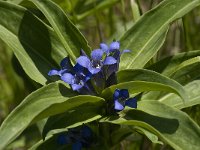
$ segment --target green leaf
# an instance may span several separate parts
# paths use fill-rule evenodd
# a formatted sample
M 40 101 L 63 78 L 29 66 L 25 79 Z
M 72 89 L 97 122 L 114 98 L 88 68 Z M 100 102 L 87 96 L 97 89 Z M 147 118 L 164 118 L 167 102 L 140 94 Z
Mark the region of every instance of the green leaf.
M 127 70 L 119 71 L 117 74 L 117 79 L 119 84 L 111 86 L 103 91 L 102 95 L 105 97 L 108 97 L 108 95 L 112 95 L 114 92 L 116 88 L 122 89 L 124 88 L 129 90 L 129 93 L 133 94 L 134 93 L 146 91 L 163 91 L 172 92 L 177 94 L 183 98 L 183 100 L 187 100 L 187 94 L 186 96 L 185 91 L 183 88 L 179 83 L 164 76 L 160 74 L 153 71 L 148 70 L 144 69 L 129 69 L 131 70 Z
M 69 111 L 79 112 L 81 115 L 85 111 L 88 112 L 89 110 L 86 110 L 88 107 L 86 106 L 93 106 L 94 109 L 96 108 L 96 112 L 91 112 L 93 114 L 95 114 L 100 117 L 102 112 L 102 108 L 104 105 L 104 101 L 102 98 L 93 96 L 84 95 L 78 96 L 64 85 L 61 83 L 52 83 L 46 86 L 45 86 L 29 95 L 21 104 L 17 106 L 17 107 L 6 119 L 1 126 L 0 131 L 0 137 L 4 137 L 5 138 L 1 139 L 0 149 L 6 148 L 4 147 L 11 142 L 29 125 L 34 123 L 44 118 L 61 113 Z M 77 117 L 72 119 L 75 122 L 83 121 L 82 118 Z M 85 119 L 91 119 L 90 117 L 95 117 L 94 115 L 90 115 L 87 113 L 88 114 L 88 118 L 85 115 Z M 81 113 L 79 109 L 83 111 Z M 84 106 L 86 109 L 84 110 Z M 93 111 L 93 109 L 91 109 L 91 111 Z
M 199 71 L 200 63 L 200 57 L 198 56 L 196 57 L 195 57 L 185 61 L 179 65 L 177 67 L 175 71 L 170 77 L 182 84 L 184 85 L 200 77 L 200 69 Z
M 69 147 L 66 146 L 68 145 L 61 145 L 57 143 L 57 141 L 58 135 L 56 134 L 57 135 L 49 136 L 45 141 L 41 140 L 35 144 L 30 148 L 28 149 L 31 150 L 66 150 L 67 148 L 69 149 Z
M 55 59 L 57 63 L 68 54 L 66 52 L 60 43 L 56 38 L 51 28 L 50 28 L 39 20 L 37 18 L 24 8 L 10 3 L 0 1 L 0 12 L 1 16 L 0 23 L 0 38 L 9 46 L 16 56 L 26 73 L 30 78 L 43 85 L 46 84 L 47 80 L 50 79 L 47 74 L 50 69 L 54 66 L 56 66 Z
M 181 53 L 179 53 L 173 56 L 170 56 L 159 61 L 147 68 L 148 69 L 153 70 L 157 72 L 164 74 L 162 75 L 171 76 L 175 71 L 176 73 L 177 68 L 179 68 L 179 65 L 183 63 L 187 62 L 187 60 L 191 59 L 200 55 L 200 50 L 194 50 L 196 51 L 192 51 Z
M 131 53 L 122 55 L 120 66 L 120 70 L 129 69 L 142 68 L 156 53 L 162 45 L 165 39 L 165 34 L 171 22 L 181 17 L 196 7 L 200 4 L 200 0 L 164 0 L 156 7 L 148 12 L 140 18 L 132 28 L 128 30 L 120 40 L 122 49 L 128 49 L 132 50 Z
M 105 0 L 101 1 L 93 1 L 94 3 L 88 5 L 90 6 L 86 6 L 79 9 L 81 9 L 88 8 L 86 9 L 81 11 L 81 12 L 82 13 L 77 15 L 77 20 L 79 20 L 79 21 L 90 15 L 92 15 L 96 13 L 97 12 L 103 11 L 105 9 L 113 6 L 121 0 L 112 0 L 106 1 L 108 0 Z
M 119 143 L 123 140 L 125 140 L 123 139 L 132 134 L 133 134 L 133 130 L 126 126 L 120 126 L 120 127 L 112 132 L 110 136 L 111 136 L 112 144 L 114 145 Z
M 162 144 L 164 143 L 158 140 L 158 136 L 157 136 L 151 132 L 143 128 L 137 126 L 133 128 L 135 129 L 135 130 L 142 134 L 146 135 L 147 138 L 153 143 L 164 145 Z
M 134 126 L 138 126 L 147 130 L 158 136 L 159 138 L 177 150 L 198 150 L 200 146 L 199 140 L 200 136 L 200 129 L 198 125 L 186 114 L 185 113 L 156 101 L 142 101 L 138 102 L 138 109 L 128 109 L 124 110 L 121 114 L 121 117 L 116 116 L 106 118 L 101 120 L 103 122 L 108 122 L 116 124 Z
M 82 49 L 88 54 L 90 54 L 90 49 L 87 42 L 83 36 L 80 32 L 72 23 L 68 18 L 63 10 L 57 5 L 53 2 L 49 0 L 44 0 L 40 1 L 36 0 L 29 0 L 32 2 L 37 6 L 39 10 L 41 10 L 55 31 L 55 32 L 65 48 L 71 58 L 73 62 L 76 62 L 76 58 L 80 56 L 80 50 Z
M 180 109 L 193 106 L 194 105 L 200 104 L 200 81 L 198 80 L 194 80 L 196 81 L 191 82 L 184 86 L 185 89 L 189 96 L 188 101 L 187 101 L 184 103 L 182 102 L 180 98 L 173 94 L 168 94 L 163 97 L 160 99 L 158 100 L 161 102 L 170 106 L 175 107 L 179 109 Z
M 200 69 L 199 71 L 200 64 L 199 60 L 200 60 L 198 55 L 200 55 L 200 51 L 191 51 L 191 52 L 176 54 L 178 55 L 168 57 L 156 63 L 150 67 L 148 68 L 154 70 L 163 74 L 175 80 L 180 83 L 180 84 L 185 85 L 190 82 L 200 77 Z M 150 91 L 152 92 L 149 92 L 143 96 L 143 99 L 158 99 L 167 93 L 156 92 Z
M 48 118 L 43 129 L 42 135 L 44 139 L 47 135 L 48 132 L 48 135 L 54 134 L 58 132 L 65 131 L 69 128 L 71 128 L 82 125 L 84 123 L 90 122 L 98 119 L 101 118 L 101 115 L 97 115 L 99 114 L 99 109 L 92 104 L 87 103 L 89 104 L 82 105 L 82 107 L 79 107 L 75 112 L 75 110 L 62 113 Z M 77 119 L 78 117 L 78 121 L 77 123 Z M 103 108 L 102 109 L 103 111 Z

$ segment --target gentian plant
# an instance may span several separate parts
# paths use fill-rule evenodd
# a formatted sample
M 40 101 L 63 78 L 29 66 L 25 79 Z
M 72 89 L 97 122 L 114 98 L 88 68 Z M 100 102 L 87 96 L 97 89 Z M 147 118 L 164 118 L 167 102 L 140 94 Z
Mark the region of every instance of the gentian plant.
M 158 52 L 165 41 L 168 28 L 172 22 L 181 17 L 200 4 L 200 0 L 164 0 L 152 10 L 147 12 L 135 22 L 132 26 L 122 33 L 120 38 L 109 43 L 103 41 L 96 49 L 92 50 L 85 38 L 70 19 L 74 18 L 75 22 L 89 13 L 76 17 L 75 13 L 79 7 L 85 4 L 84 0 L 79 2 L 73 10 L 73 17 L 69 18 L 63 10 L 51 0 L 29 0 L 22 4 L 21 6 L 10 2 L 0 1 L 0 37 L 10 48 L 22 67 L 26 74 L 37 89 L 26 97 L 7 117 L 3 122 L 0 128 L 0 150 L 6 149 L 13 142 L 31 125 L 37 125 L 41 136 L 30 149 L 33 150 L 45 150 L 68 149 L 78 150 L 83 149 L 97 149 L 101 150 L 114 149 L 145 149 L 146 144 L 151 149 L 199 150 L 200 146 L 200 126 L 182 109 L 195 105 L 200 104 L 199 93 L 200 85 L 199 60 L 200 50 L 186 52 L 155 61 Z M 104 1 L 102 0 L 96 9 L 90 12 L 95 12 L 104 6 L 108 3 L 116 3 L 119 1 Z

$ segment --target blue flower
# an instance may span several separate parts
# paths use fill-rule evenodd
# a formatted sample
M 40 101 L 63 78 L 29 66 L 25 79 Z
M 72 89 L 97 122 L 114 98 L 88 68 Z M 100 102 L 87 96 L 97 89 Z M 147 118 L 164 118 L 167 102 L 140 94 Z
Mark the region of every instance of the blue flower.
M 49 77 L 50 76 L 52 76 L 56 75 L 61 76 L 65 73 L 67 72 L 71 72 L 73 69 L 73 67 L 71 63 L 69 58 L 67 57 L 63 59 L 60 64 L 61 68 L 60 70 L 56 69 L 53 69 L 48 72 Z
M 112 54 L 117 56 L 116 60 L 117 59 L 119 58 L 121 54 L 126 53 L 131 51 L 129 50 L 122 50 L 124 51 L 120 52 L 120 43 L 117 41 L 115 41 L 111 43 L 109 47 L 107 44 L 103 43 L 100 44 L 100 49 L 104 51 L 107 55 L 107 56 L 112 55 Z M 115 58 L 114 55 L 113 57 Z
M 120 43 L 117 41 L 112 42 L 109 46 L 107 44 L 103 43 L 100 44 L 100 49 L 105 52 L 108 57 L 111 56 L 117 60 L 117 63 L 114 64 L 109 66 L 107 69 L 107 75 L 108 77 L 114 73 L 118 71 L 120 60 L 120 58 L 121 54 L 126 53 L 131 51 L 129 50 L 123 50 L 121 53 L 120 48 Z
M 90 79 L 92 74 L 83 67 L 81 65 L 77 64 L 73 67 L 71 63 L 69 58 L 67 57 L 63 59 L 60 64 L 61 68 L 60 70 L 54 69 L 50 70 L 48 74 L 50 76 L 56 75 L 60 76 L 63 81 L 71 85 L 72 89 L 75 91 L 77 91 L 83 87 L 84 87 L 86 82 Z
M 93 132 L 92 131 L 88 126 L 84 125 L 81 128 L 77 127 L 78 128 L 68 129 L 70 130 L 66 133 L 59 135 L 57 139 L 58 144 L 62 145 L 67 144 L 72 144 L 72 150 L 81 150 L 83 148 L 87 148 L 91 145 L 93 136 Z
M 86 83 L 89 79 L 90 81 L 91 75 L 91 73 L 84 74 L 81 70 L 80 72 L 81 68 L 79 71 L 75 72 L 75 74 L 69 73 L 65 73 L 61 76 L 61 80 L 62 80 L 70 85 L 71 85 L 72 89 L 75 91 L 76 91 L 84 87 L 85 85 L 86 87 Z
M 100 49 L 96 49 L 91 52 L 91 59 L 90 59 L 86 56 L 81 56 L 77 59 L 77 63 L 82 66 L 88 69 L 92 74 L 96 74 L 101 71 L 102 67 L 105 65 L 111 65 L 117 63 L 117 61 L 114 57 L 110 56 L 105 57 L 105 59 L 103 59 L 103 57 L 104 51 Z
M 124 109 L 125 106 L 128 106 L 132 108 L 137 108 L 137 102 L 136 98 L 129 98 L 129 93 L 127 89 L 116 89 L 113 95 L 114 103 L 114 108 L 116 111 L 120 111 Z

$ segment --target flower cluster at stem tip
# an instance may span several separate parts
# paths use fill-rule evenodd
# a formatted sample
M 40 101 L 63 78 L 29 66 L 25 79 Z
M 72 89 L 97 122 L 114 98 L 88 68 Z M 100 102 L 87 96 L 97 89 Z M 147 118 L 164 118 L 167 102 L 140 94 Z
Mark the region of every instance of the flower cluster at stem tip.
M 53 69 L 49 71 L 48 75 L 51 76 L 57 75 L 62 80 L 70 85 L 73 91 L 76 91 L 81 94 L 93 95 L 97 95 L 103 91 L 106 88 L 112 85 L 117 84 L 116 72 L 118 71 L 120 61 L 120 57 L 122 53 L 130 52 L 130 50 L 126 50 L 120 51 L 120 44 L 118 41 L 114 41 L 108 46 L 107 44 L 103 43 L 100 44 L 100 48 L 92 51 L 90 57 L 82 49 L 80 55 L 76 60 L 76 64 L 73 66 L 69 58 L 67 57 L 62 60 L 60 64 L 61 68 L 60 70 L 56 69 Z M 78 128 L 69 129 L 67 133 L 59 135 L 57 139 L 59 144 L 71 144 L 73 150 L 81 150 L 82 148 L 86 148 L 90 146 L 93 133 L 91 129 L 87 125 L 83 125 Z M 137 102 L 136 98 L 129 98 L 129 93 L 127 89 L 116 89 L 113 94 L 113 102 L 110 107 L 116 112 L 122 111 L 126 106 L 133 108 L 137 108 Z
M 56 69 L 49 70 L 48 76 L 53 76 L 55 75 L 60 76 L 61 80 L 67 83 L 71 86 L 72 90 L 79 92 L 80 94 L 97 95 L 104 89 L 112 85 L 117 84 L 116 73 L 119 67 L 120 59 L 121 54 L 126 53 L 131 51 L 127 50 L 120 51 L 120 44 L 118 41 L 114 41 L 108 46 L 107 44 L 103 43 L 100 44 L 100 48 L 92 51 L 90 57 L 82 49 L 80 55 L 76 60 L 76 64 L 73 66 L 69 58 L 67 57 L 62 60 L 60 64 L 61 68 L 60 70 Z M 129 98 L 129 94 L 127 89 L 116 89 L 113 95 L 114 104 L 114 108 L 117 112 L 123 110 L 126 105 L 133 108 L 137 108 L 137 103 L 135 98 Z

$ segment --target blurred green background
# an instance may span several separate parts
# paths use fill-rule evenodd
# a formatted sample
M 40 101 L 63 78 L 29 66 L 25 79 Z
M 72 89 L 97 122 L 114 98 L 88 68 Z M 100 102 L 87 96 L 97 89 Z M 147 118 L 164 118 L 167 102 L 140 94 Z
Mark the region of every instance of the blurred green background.
M 98 47 L 100 42 L 104 42 L 108 43 L 115 39 L 115 40 L 119 40 L 123 33 L 127 30 L 146 12 L 153 8 L 162 1 L 160 0 L 52 0 L 62 7 L 72 21 L 79 29 L 81 31 L 88 41 L 90 46 L 94 49 Z M 10 49 L 0 40 L 0 125 L 5 118 L 28 94 L 37 89 L 39 85 L 31 80 L 24 72 Z M 173 23 L 170 28 L 165 42 L 161 49 L 151 61 L 155 62 L 167 56 L 186 51 L 196 50 L 200 50 L 200 7 L 198 7 L 182 18 Z M 36 126 L 32 126 L 21 135 L 15 142 L 10 145 L 7 149 L 24 150 L 34 144 L 40 137 L 39 131 Z M 130 137 L 121 143 L 122 148 L 126 148 L 127 143 L 132 149 L 142 149 L 146 150 L 158 147 L 152 144 L 144 137 L 135 133 L 135 138 Z M 45 21 L 44 17 L 32 4 L 25 0 L 6 0 L 12 3 L 18 4 L 26 7 L 37 16 Z M 197 105 L 192 107 L 182 110 L 186 112 L 200 125 L 200 106 Z M 163 149 L 171 149 L 165 145 L 164 145 Z

